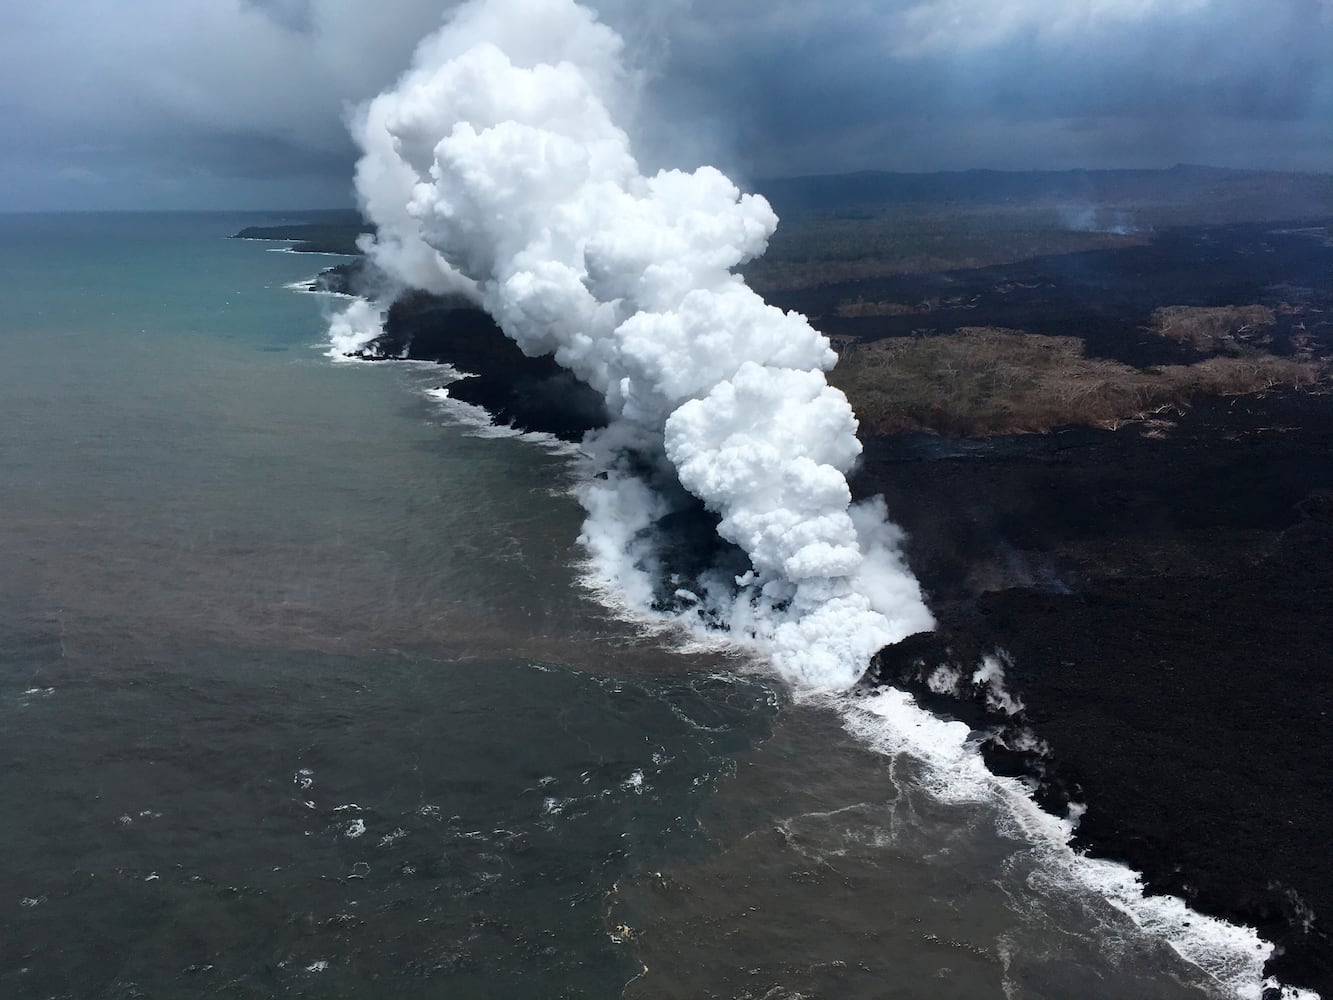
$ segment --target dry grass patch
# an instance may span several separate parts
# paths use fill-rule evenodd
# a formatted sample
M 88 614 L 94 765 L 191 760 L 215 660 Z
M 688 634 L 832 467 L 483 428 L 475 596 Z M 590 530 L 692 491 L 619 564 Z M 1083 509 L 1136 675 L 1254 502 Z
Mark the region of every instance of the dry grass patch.
M 839 303 L 835 311 L 838 316 L 845 318 L 889 317 L 912 315 L 924 315 L 943 309 L 976 309 L 976 299 L 966 300 L 958 295 L 951 298 L 943 299 L 936 297 L 926 298 L 914 305 L 896 302 L 867 300 L 861 297 L 854 300 L 845 300 Z
M 1205 307 L 1173 306 L 1156 309 L 1152 315 L 1149 329 L 1159 335 L 1191 344 L 1203 351 L 1236 350 L 1241 343 L 1261 340 L 1276 323 L 1276 315 L 1272 309 L 1259 305 L 1243 306 Z
M 919 314 L 926 311 L 921 305 L 910 305 L 902 303 L 883 301 L 868 301 L 862 298 L 840 302 L 835 310 L 839 317 L 849 318 L 888 317 Z
M 1112 361 L 1085 358 L 1081 339 L 1052 337 L 993 327 L 964 327 L 954 335 L 905 338 L 847 345 L 829 380 L 847 394 L 866 432 L 876 435 L 917 429 L 961 436 L 1043 431 L 1074 424 L 1112 427 L 1173 405 L 1182 406 L 1201 395 L 1249 393 L 1282 384 L 1310 384 L 1321 376 L 1316 364 L 1265 355 L 1245 358 L 1217 357 L 1195 364 L 1140 370 Z

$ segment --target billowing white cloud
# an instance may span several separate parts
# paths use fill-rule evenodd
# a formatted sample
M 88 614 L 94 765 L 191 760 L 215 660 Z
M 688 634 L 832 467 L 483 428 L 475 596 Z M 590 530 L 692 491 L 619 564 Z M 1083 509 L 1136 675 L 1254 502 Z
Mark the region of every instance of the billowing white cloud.
M 742 641 L 761 650 L 791 680 L 822 687 L 850 685 L 881 646 L 932 625 L 919 588 L 897 553 L 897 532 L 871 507 L 852 508 L 846 474 L 860 453 L 855 418 L 844 395 L 824 380 L 837 356 L 804 317 L 769 306 L 733 272 L 765 249 L 778 221 L 764 198 L 744 194 L 716 168 L 643 173 L 617 114 L 633 108 L 635 85 L 623 63 L 621 38 L 573 0 L 480 0 L 465 5 L 441 32 L 425 40 L 400 83 L 371 102 L 358 121 L 358 192 L 380 235 L 366 249 L 391 278 L 411 287 L 469 289 L 526 354 L 550 356 L 604 395 L 612 425 L 584 442 L 603 476 L 587 483 L 585 536 L 594 557 L 616 567 L 603 583 L 629 579 L 643 554 L 633 526 L 647 526 L 665 502 L 640 475 L 646 466 L 683 486 L 721 519 L 717 531 L 747 556 L 750 567 L 739 580 L 720 568 L 689 584 L 700 590 L 691 597 Z M 331 340 L 342 351 L 373 329 L 374 313 L 358 303 L 334 323 Z

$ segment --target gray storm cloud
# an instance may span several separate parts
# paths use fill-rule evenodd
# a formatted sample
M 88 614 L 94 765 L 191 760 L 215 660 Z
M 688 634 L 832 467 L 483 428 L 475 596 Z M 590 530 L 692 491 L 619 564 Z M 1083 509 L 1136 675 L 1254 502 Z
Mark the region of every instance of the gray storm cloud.
M 853 507 L 845 475 L 861 452 L 847 398 L 824 380 L 837 356 L 803 317 L 768 306 L 733 270 L 763 252 L 778 220 L 764 198 L 744 194 L 714 167 L 643 174 L 614 112 L 632 104 L 620 37 L 574 0 L 479 0 L 461 7 L 443 29 L 422 43 L 406 76 L 365 108 L 354 132 L 364 152 L 357 170 L 357 190 L 380 235 L 365 246 L 373 262 L 404 286 L 470 291 L 528 355 L 548 354 L 605 396 L 612 424 L 583 443 L 604 476 L 585 485 L 585 540 L 608 586 L 626 589 L 642 561 L 640 530 L 659 512 L 663 500 L 629 467 L 655 461 L 719 518 L 718 533 L 746 554 L 749 571 L 706 575 L 687 596 L 796 683 L 841 688 L 855 681 L 876 649 L 933 625 L 917 584 L 897 554 L 898 535 L 877 503 Z M 334 323 L 335 354 L 355 348 L 379 332 L 371 308 L 358 303 Z
M 633 132 L 641 161 L 655 164 L 684 149 L 720 156 L 752 177 L 870 168 L 923 169 L 1166 166 L 1181 160 L 1221 165 L 1326 170 L 1333 161 L 1333 15 L 1327 0 L 1146 0 L 916 0 L 830 5 L 803 0 L 734 0 L 728 4 L 601 2 L 595 6 L 650 69 L 645 88 L 656 114 Z M 346 197 L 345 177 L 355 155 L 343 128 L 344 107 L 361 103 L 394 82 L 418 40 L 435 28 L 450 5 L 434 0 L 400 0 L 374 5 L 348 0 L 138 0 L 131 9 L 108 0 L 65 0 L 8 9 L 0 39 L 0 196 L 11 207 L 78 205 L 78 193 L 56 176 L 115 179 L 99 196 L 109 204 L 151 203 L 159 178 L 176 201 L 232 206 L 271 180 L 275 194 L 307 203 Z

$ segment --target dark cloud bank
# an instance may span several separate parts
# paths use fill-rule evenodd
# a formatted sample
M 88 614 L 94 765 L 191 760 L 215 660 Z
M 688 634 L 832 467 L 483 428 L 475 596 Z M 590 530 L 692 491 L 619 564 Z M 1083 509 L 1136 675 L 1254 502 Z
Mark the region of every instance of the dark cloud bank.
M 748 178 L 870 169 L 918 171 L 982 168 L 1158 167 L 1180 162 L 1325 172 L 1333 166 L 1333 1 L 1321 0 L 1101 0 L 1077 4 L 1061 0 L 850 0 L 835 7 L 803 0 L 737 0 L 720 6 L 682 0 L 648 6 L 623 0 L 602 0 L 600 13 L 626 35 L 649 80 L 638 140 L 651 165 L 711 161 Z M 420 38 L 439 23 L 448 6 L 437 0 L 401 0 L 372 6 L 350 0 L 143 0 L 130 8 L 110 0 L 67 0 L 7 12 L 0 40 L 0 209 L 305 206 L 349 204 L 352 151 L 344 126 L 345 110 L 393 83 Z

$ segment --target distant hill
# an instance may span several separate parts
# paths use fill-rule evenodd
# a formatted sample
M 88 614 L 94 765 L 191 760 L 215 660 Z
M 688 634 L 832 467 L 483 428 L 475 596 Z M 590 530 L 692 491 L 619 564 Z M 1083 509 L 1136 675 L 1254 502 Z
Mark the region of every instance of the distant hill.
M 1333 175 L 1250 171 L 1181 164 L 1166 170 L 1086 170 L 1013 172 L 986 170 L 928 173 L 867 172 L 758 180 L 754 187 L 768 198 L 780 215 L 820 213 L 908 204 L 992 205 L 1014 202 L 1059 201 L 1131 206 L 1144 203 L 1184 205 L 1200 202 L 1261 201 L 1263 214 L 1283 217 L 1333 214 Z
M 270 225 L 245 227 L 232 238 L 266 240 L 294 243 L 292 249 L 298 252 L 355 255 L 361 254 L 356 242 L 360 235 L 373 232 L 373 227 L 364 222 L 359 212 L 351 210 L 327 210 L 301 213 L 294 221 L 280 221 Z
M 766 294 L 905 273 L 928 273 L 1006 263 L 1038 256 L 1107 249 L 1149 241 L 1156 233 L 1176 227 L 1252 223 L 1308 224 L 1333 218 L 1333 175 L 1248 171 L 1181 165 L 1166 170 L 974 171 L 921 174 L 878 172 L 771 179 L 756 183 L 757 190 L 769 198 L 782 221 L 764 257 L 745 266 L 744 273 L 754 287 Z

